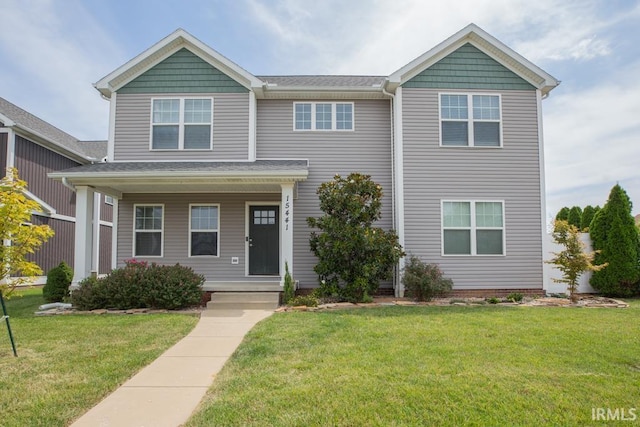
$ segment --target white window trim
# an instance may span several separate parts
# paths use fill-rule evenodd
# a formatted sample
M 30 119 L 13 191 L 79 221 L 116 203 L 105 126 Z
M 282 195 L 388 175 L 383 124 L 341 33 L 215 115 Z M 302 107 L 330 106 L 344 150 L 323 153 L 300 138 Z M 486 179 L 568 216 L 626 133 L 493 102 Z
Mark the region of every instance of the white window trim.
M 165 205 L 158 203 L 141 203 L 139 204 L 134 204 L 133 209 L 133 222 L 132 226 L 133 230 L 132 251 L 132 258 L 164 258 L 164 240 L 165 232 L 164 234 L 165 209 Z M 162 215 L 161 230 L 136 230 L 136 211 L 137 207 L 158 207 L 158 206 L 162 208 Z M 136 255 L 136 232 L 161 232 L 161 252 L 159 256 L 145 255 Z
M 220 204 L 208 203 L 193 203 L 189 205 L 189 220 L 188 243 L 188 258 L 220 258 L 220 254 L 221 250 L 220 243 L 221 213 Z M 217 255 L 191 255 L 191 246 L 192 232 L 215 232 L 217 233 Z M 191 228 L 192 220 L 191 222 L 192 211 L 192 207 L 217 207 L 218 216 L 217 221 L 218 226 L 216 230 L 201 230 Z
M 213 121 L 214 115 L 214 97 L 202 96 L 179 97 L 173 96 L 164 96 L 162 97 L 155 97 L 151 98 L 150 115 L 149 150 L 158 152 L 193 151 L 213 151 L 213 135 L 214 125 Z M 200 100 L 202 99 L 207 99 L 211 100 L 211 115 L 210 126 L 211 130 L 210 135 L 209 148 L 188 149 L 184 147 L 184 130 L 185 126 L 184 117 L 184 110 L 185 100 Z M 159 149 L 153 148 L 153 128 L 154 124 L 153 119 L 153 109 L 154 101 L 159 100 L 169 100 L 172 99 L 176 99 L 180 100 L 178 130 L 178 148 L 172 149 Z
M 318 101 L 314 102 L 293 102 L 293 130 L 296 132 L 351 132 L 355 131 L 355 107 L 354 102 L 325 102 Z M 316 104 L 330 104 L 332 107 L 331 116 L 332 114 L 331 122 L 331 129 L 316 129 Z M 296 105 L 311 104 L 311 129 L 296 129 Z M 352 115 L 352 127 L 349 129 L 337 129 L 337 111 L 336 107 L 338 104 L 342 105 L 344 104 L 351 105 Z
M 439 143 L 440 147 L 462 149 L 468 148 L 487 149 L 496 149 L 503 148 L 503 143 L 504 139 L 503 132 L 503 123 L 504 119 L 503 114 L 503 110 L 502 97 L 500 93 L 474 92 L 472 93 L 448 92 L 438 92 L 438 110 L 439 132 Z M 474 120 L 473 115 L 473 95 L 484 96 L 497 96 L 499 100 L 500 120 Z M 463 146 L 453 145 L 444 145 L 442 139 L 442 125 L 443 121 L 449 121 L 468 122 L 468 145 Z M 478 146 L 474 145 L 474 121 L 499 123 L 499 130 L 500 140 L 498 146 Z M 442 95 L 446 95 L 467 96 L 468 119 L 442 119 Z
M 469 199 L 442 199 L 440 208 L 441 228 L 441 255 L 444 257 L 468 257 L 472 256 L 483 257 L 506 257 L 506 229 L 505 204 L 505 200 Z M 470 236 L 471 254 L 445 254 L 444 249 L 444 202 L 459 202 L 470 203 L 470 209 L 471 221 L 469 227 L 445 227 L 449 229 L 470 230 Z M 482 227 L 478 228 L 476 225 L 476 202 L 485 203 L 501 203 L 502 211 L 502 227 Z M 476 232 L 478 229 L 483 230 L 502 230 L 502 254 L 477 254 Z

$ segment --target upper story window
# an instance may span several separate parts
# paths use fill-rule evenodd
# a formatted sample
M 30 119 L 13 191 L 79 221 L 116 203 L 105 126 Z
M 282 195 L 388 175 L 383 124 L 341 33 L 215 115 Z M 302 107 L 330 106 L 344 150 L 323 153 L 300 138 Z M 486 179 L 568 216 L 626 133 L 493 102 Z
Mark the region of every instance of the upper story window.
M 330 103 L 316 102 L 314 103 L 294 103 L 294 130 L 353 130 L 354 128 L 354 103 Z
M 440 94 L 441 146 L 502 147 L 501 119 L 501 99 L 499 95 L 470 94 Z
M 134 205 L 134 248 L 133 253 L 134 257 L 140 256 L 151 257 L 163 257 L 163 215 L 164 205 Z
M 166 99 L 152 99 L 151 150 L 212 150 L 213 100 L 210 98 L 168 98 Z
M 500 201 L 442 201 L 442 235 L 443 255 L 504 255 L 504 203 Z

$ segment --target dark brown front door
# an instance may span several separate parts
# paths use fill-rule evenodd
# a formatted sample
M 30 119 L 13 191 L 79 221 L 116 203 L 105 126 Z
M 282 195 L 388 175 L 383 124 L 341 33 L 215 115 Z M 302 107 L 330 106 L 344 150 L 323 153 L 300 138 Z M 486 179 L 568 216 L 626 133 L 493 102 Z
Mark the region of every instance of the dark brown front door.
M 249 213 L 249 275 L 279 275 L 279 206 L 250 206 Z

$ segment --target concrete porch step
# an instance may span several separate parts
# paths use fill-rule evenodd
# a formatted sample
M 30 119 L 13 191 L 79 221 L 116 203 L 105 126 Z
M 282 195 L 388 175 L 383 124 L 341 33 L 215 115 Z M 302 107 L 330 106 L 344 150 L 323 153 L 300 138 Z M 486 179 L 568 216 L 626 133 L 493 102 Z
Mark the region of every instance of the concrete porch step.
M 248 310 L 252 309 L 269 310 L 275 310 L 278 306 L 280 297 L 278 292 L 214 292 L 211 297 L 211 301 L 207 302 L 207 310 L 222 310 Z

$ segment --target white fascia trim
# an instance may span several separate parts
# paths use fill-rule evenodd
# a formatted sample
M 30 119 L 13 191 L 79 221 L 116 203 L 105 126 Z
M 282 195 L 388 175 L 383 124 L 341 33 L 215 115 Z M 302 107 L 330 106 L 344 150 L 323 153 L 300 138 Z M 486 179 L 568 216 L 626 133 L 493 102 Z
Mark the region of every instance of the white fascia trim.
M 390 75 L 389 80 L 392 86 L 397 86 L 411 79 L 424 70 L 434 64 L 466 43 L 470 43 L 518 75 L 538 89 L 542 89 L 546 93 L 559 84 L 560 82 L 552 76 L 474 24 L 470 24 L 464 28 Z M 524 75 L 508 63 L 483 47 L 481 42 L 489 44 L 506 56 L 539 77 L 541 81 L 534 81 L 528 76 Z
M 33 211 L 32 213 L 33 215 L 45 217 L 58 220 L 75 223 L 76 221 L 75 217 L 71 217 L 71 216 L 54 213 L 55 214 L 49 214 L 49 213 Z
M 256 161 L 257 145 L 257 106 L 256 93 L 253 91 L 249 91 L 249 112 L 248 135 L 248 161 Z
M 127 83 L 145 72 L 180 49 L 186 48 L 198 56 L 234 79 L 238 79 L 240 83 L 248 89 L 264 86 L 262 81 L 211 48 L 184 30 L 179 28 L 146 50 L 95 83 L 94 87 L 108 98 L 116 91 Z M 131 73 L 125 79 L 121 79 L 123 75 Z M 140 68 L 132 73 L 135 67 Z
M 547 237 L 546 220 L 546 179 L 544 151 L 543 117 L 542 114 L 542 94 L 540 90 L 536 90 L 538 133 L 539 166 L 540 180 L 540 191 L 541 213 L 541 225 L 542 241 L 544 242 Z M 545 256 L 543 248 L 543 258 Z
M 5 127 L 8 128 L 15 126 L 16 123 L 8 117 L 1 113 L 0 114 L 0 122 L 4 123 Z
M 396 229 L 398 236 L 398 240 L 400 245 L 405 249 L 405 222 L 404 209 L 405 205 L 404 198 L 404 173 L 403 150 L 403 120 L 402 89 L 400 86 L 396 91 L 393 103 L 394 123 L 394 180 Z M 399 297 L 404 297 L 404 286 L 401 279 L 403 270 L 405 265 L 405 258 L 400 258 L 398 265 L 399 274 L 398 275 L 397 292 Z
M 34 201 L 39 204 L 45 214 L 50 215 L 55 215 L 56 213 L 56 209 L 29 191 L 25 189 L 24 188 L 23 193 L 24 195 L 31 200 Z
M 6 167 L 15 167 L 15 143 L 16 139 L 14 130 L 10 128 L 7 132 L 7 140 Z
M 263 178 L 271 180 L 279 178 L 290 180 L 306 179 L 308 176 L 308 170 L 292 170 L 287 172 L 277 171 L 247 171 L 239 173 L 238 172 L 220 171 L 201 172 L 197 171 L 189 172 L 191 171 L 135 172 L 107 173 L 96 172 L 92 173 L 73 173 L 57 172 L 49 173 L 47 177 L 55 179 L 61 178 L 74 179 L 88 179 L 92 178 L 109 179 L 133 179 L 138 178 L 155 179 L 178 178 L 220 178 L 236 180 L 236 179 L 249 178 L 254 180 L 257 178 Z
M 113 92 L 109 101 L 110 102 L 109 119 L 109 123 L 107 147 L 107 162 L 114 162 L 115 150 L 115 131 L 116 111 L 117 93 Z
M 214 161 L 217 163 L 252 163 L 256 161 L 266 160 L 279 161 L 304 161 L 309 165 L 309 159 L 291 158 L 256 158 L 255 160 L 243 159 L 230 160 L 224 159 Z M 148 159 L 136 162 L 161 163 L 177 163 L 196 162 L 200 162 L 203 160 L 197 158 L 193 159 L 157 159 L 150 160 Z M 132 160 L 117 160 L 108 163 L 132 163 Z

